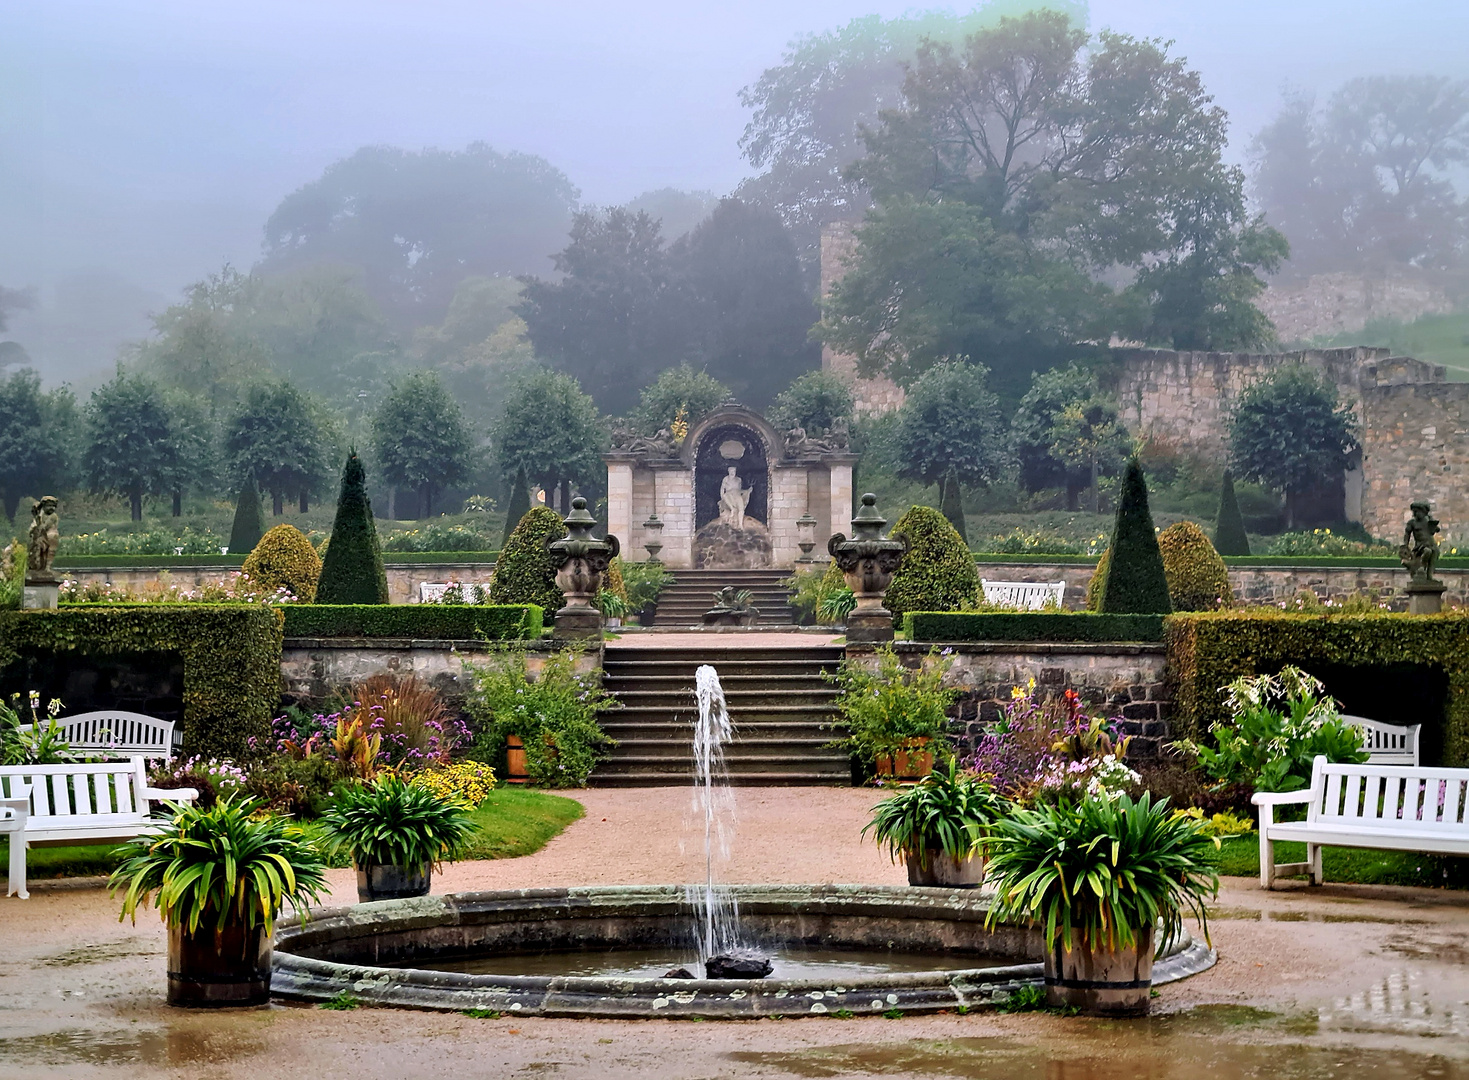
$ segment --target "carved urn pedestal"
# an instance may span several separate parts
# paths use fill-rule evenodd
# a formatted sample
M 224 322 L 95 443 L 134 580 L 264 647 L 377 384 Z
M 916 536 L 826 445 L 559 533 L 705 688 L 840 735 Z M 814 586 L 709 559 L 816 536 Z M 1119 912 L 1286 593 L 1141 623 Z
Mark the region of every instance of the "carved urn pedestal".
M 855 534 L 850 539 L 840 532 L 830 537 L 827 548 L 854 594 L 857 605 L 846 619 L 847 640 L 851 643 L 877 643 L 893 641 L 892 613 L 883 607 L 884 594 L 909 547 L 906 537 L 886 538 L 881 532 L 886 523 L 875 507 L 876 495 L 868 492 L 862 496 L 861 505 L 851 523 Z
M 554 614 L 554 632 L 557 637 L 573 639 L 601 639 L 604 615 L 594 605 L 609 563 L 620 553 L 620 541 L 613 535 L 600 539 L 591 536 L 591 530 L 597 523 L 589 512 L 584 497 L 572 499 L 572 510 L 564 520 L 569 533 L 568 537 L 548 543 L 548 549 L 557 568 L 556 584 L 565 596 L 566 604 Z
M 21 606 L 23 610 L 53 610 L 58 609 L 61 578 L 54 573 L 47 571 L 28 571 L 25 576 L 22 593 Z
M 1409 605 L 1408 614 L 1437 614 L 1441 612 L 1443 595 L 1447 588 L 1446 584 L 1441 581 L 1430 579 L 1424 580 L 1414 579 L 1406 587 Z

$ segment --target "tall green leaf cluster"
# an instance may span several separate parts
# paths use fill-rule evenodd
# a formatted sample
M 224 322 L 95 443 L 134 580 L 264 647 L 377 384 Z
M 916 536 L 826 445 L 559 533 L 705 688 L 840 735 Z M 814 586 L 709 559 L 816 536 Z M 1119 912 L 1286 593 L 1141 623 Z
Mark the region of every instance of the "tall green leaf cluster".
M 136 918 L 137 907 L 154 905 L 167 925 L 184 927 L 188 932 L 237 926 L 270 928 L 282 907 L 288 902 L 301 911 L 317 901 L 325 886 L 325 858 L 299 827 L 276 815 L 255 816 L 256 804 L 250 800 L 223 799 L 206 809 L 184 805 L 160 831 L 127 844 L 128 858 L 113 872 L 109 884 L 113 894 L 124 892 L 122 914 Z
M 951 759 L 907 790 L 884 800 L 872 808 L 872 816 L 862 835 L 872 832 L 877 843 L 887 847 L 892 860 L 913 860 L 926 869 L 934 857 L 941 854 L 960 860 L 973 854 L 1005 809 L 1005 802 L 988 783 L 972 773 L 960 769 L 957 760 Z
M 344 787 L 321 817 L 335 850 L 349 855 L 358 868 L 379 865 L 419 868 L 454 859 L 474 831 L 470 807 L 392 774 L 368 782 Z
M 1115 799 L 1090 797 L 1077 804 L 1044 805 L 1015 811 L 996 822 L 987 845 L 990 881 L 997 895 L 988 922 L 1016 920 L 1039 925 L 1049 946 L 1058 943 L 1068 952 L 1079 946 L 1103 951 L 1129 947 L 1161 921 L 1163 943 L 1177 936 L 1184 910 L 1192 914 L 1208 933 L 1205 900 L 1218 894 L 1218 877 L 1210 867 L 1209 854 L 1218 847 L 1191 817 L 1172 814 L 1165 799 L 1155 802 L 1146 793 L 1136 802 L 1124 794 Z
M 846 734 L 838 741 L 857 756 L 870 763 L 880 756 L 890 756 L 919 739 L 931 740 L 929 747 L 940 760 L 953 755 L 945 735 L 948 730 L 947 710 L 959 693 L 941 682 L 951 662 L 932 649 L 921 668 L 908 669 L 890 646 L 879 646 L 874 652 L 875 666 L 862 659 L 844 658 L 832 679 L 841 691 L 833 703 Z

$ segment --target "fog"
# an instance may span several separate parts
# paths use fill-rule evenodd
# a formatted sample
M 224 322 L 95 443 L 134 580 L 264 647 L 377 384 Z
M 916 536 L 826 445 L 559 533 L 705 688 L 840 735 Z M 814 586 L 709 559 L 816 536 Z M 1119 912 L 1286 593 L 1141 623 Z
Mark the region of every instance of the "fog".
M 538 4 L 438 0 L 396 3 L 262 0 L 230 6 L 157 0 L 100 4 L 0 2 L 0 287 L 36 289 L 36 305 L 13 316 L 7 336 L 24 346 L 49 383 L 68 378 L 86 386 L 111 367 L 120 344 L 148 333 L 147 315 L 178 299 L 181 288 L 228 263 L 247 269 L 261 256 L 262 225 L 281 199 L 363 145 L 460 149 L 474 141 L 545 157 L 576 184 L 583 204 L 617 204 L 658 188 L 725 194 L 752 172 L 737 143 L 749 115 L 737 96 L 799 35 L 832 29 L 861 14 L 896 16 L 907 8 L 897 0 L 594 3 L 553 0 Z M 1274 116 L 1285 84 L 1323 97 L 1355 74 L 1469 75 L 1469 5 L 1460 0 L 1421 0 L 1412 4 L 1331 0 L 1090 0 L 1090 28 L 1172 39 L 1231 117 L 1231 152 L 1242 161 L 1249 138 Z

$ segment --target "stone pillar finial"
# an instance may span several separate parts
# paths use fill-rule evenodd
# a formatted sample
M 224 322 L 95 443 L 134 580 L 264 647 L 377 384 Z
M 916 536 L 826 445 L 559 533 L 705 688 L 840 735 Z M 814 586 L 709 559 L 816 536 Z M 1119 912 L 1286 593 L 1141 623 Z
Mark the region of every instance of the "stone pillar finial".
M 840 532 L 829 538 L 827 548 L 843 574 L 856 599 L 856 606 L 847 619 L 847 637 L 849 642 L 884 642 L 893 640 L 892 615 L 883 605 L 884 595 L 909 546 L 906 536 L 886 538 L 882 531 L 887 522 L 876 509 L 876 494 L 868 493 L 862 496 L 860 507 L 851 522 L 854 534 L 850 539 Z
M 571 502 L 571 511 L 563 521 L 569 531 L 567 537 L 548 543 L 547 547 L 558 570 L 556 580 L 567 602 L 554 616 L 555 635 L 568 638 L 601 638 L 603 614 L 592 604 L 601 588 L 602 578 L 610 563 L 620 552 L 620 543 L 614 534 L 599 540 L 590 533 L 597 520 L 588 512 L 586 498 L 576 497 Z

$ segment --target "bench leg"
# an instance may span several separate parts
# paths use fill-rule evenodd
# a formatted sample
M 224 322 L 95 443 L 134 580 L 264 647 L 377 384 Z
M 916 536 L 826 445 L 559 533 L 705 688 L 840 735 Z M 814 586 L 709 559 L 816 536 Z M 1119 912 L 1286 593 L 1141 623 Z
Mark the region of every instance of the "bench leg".
M 1268 890 L 1273 888 L 1275 873 L 1274 846 L 1272 841 L 1268 839 L 1267 830 L 1262 827 L 1259 832 L 1260 862 L 1260 873 L 1261 887 Z
M 10 838 L 7 896 L 18 895 L 22 899 L 29 898 L 26 882 L 26 845 L 22 833 L 11 833 Z
M 1318 886 L 1323 885 L 1322 845 L 1307 844 L 1307 862 L 1309 866 L 1310 880 L 1311 884 Z

